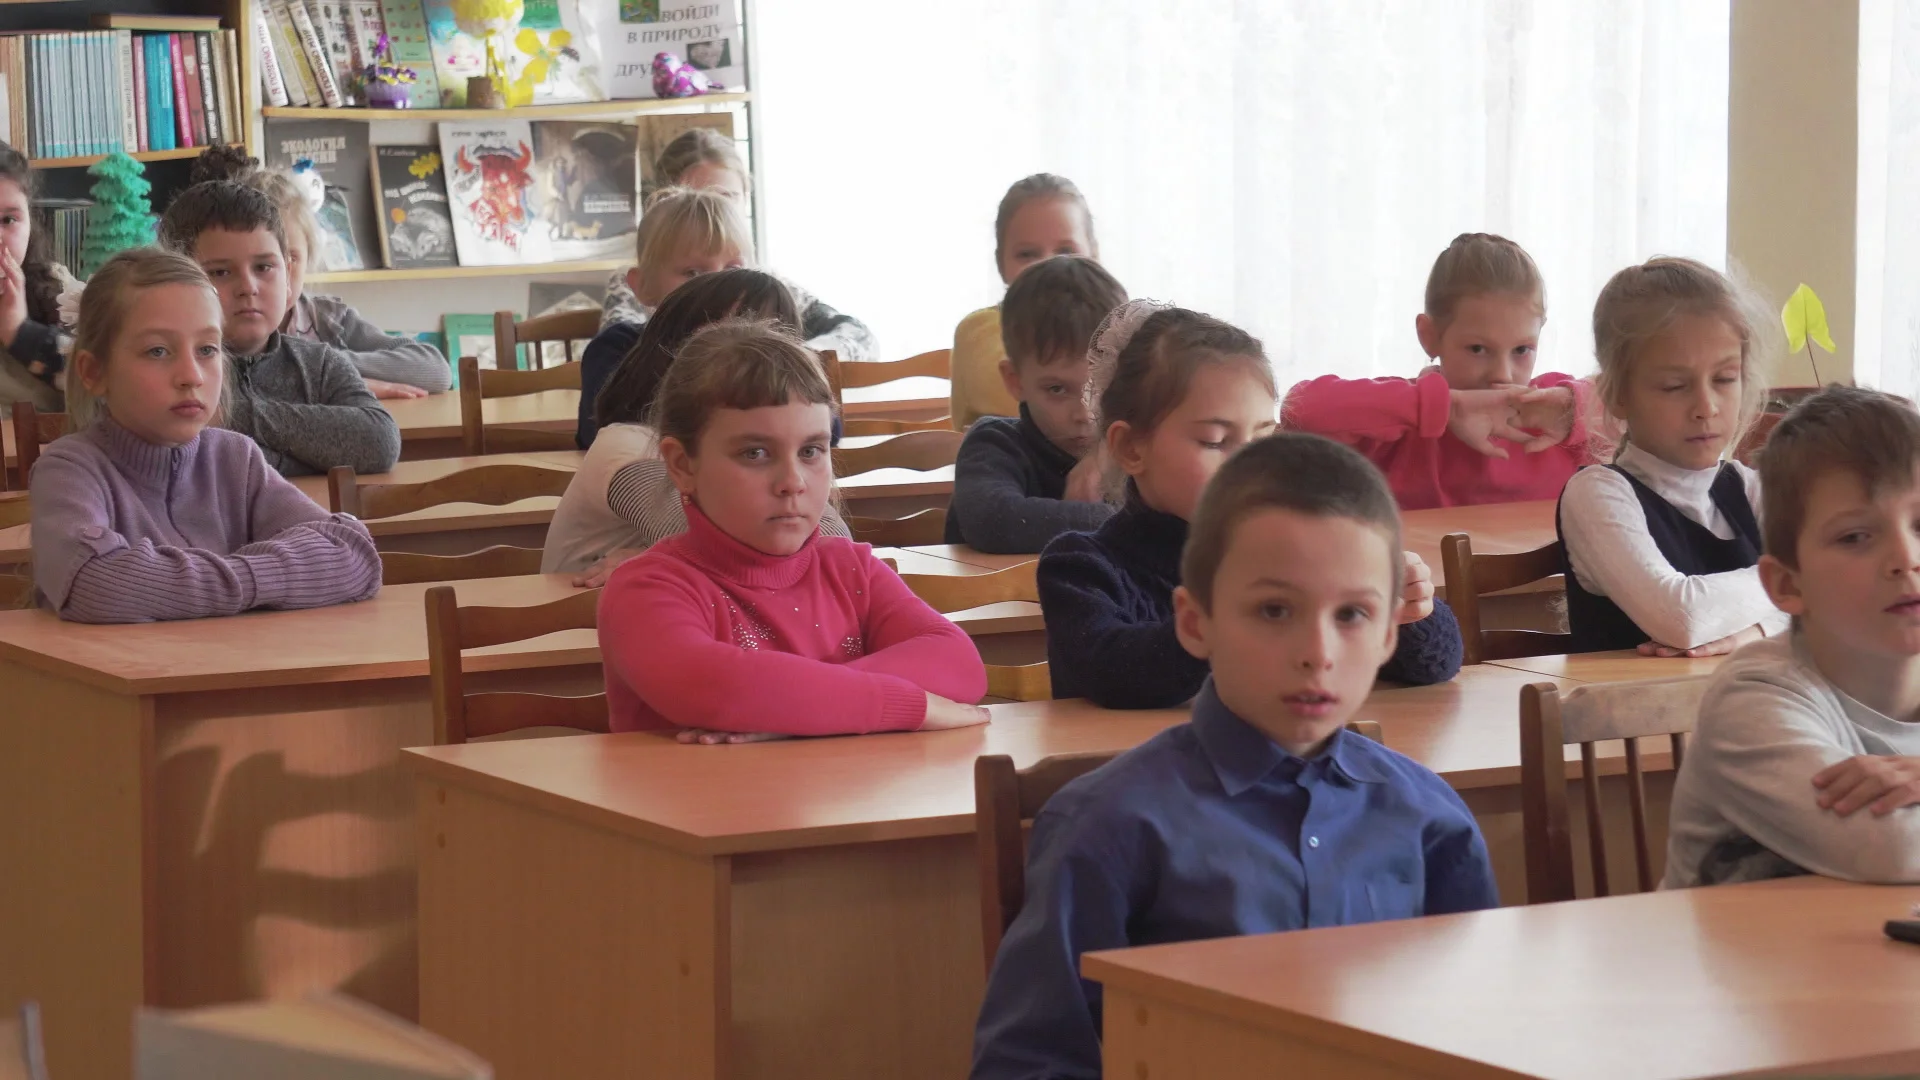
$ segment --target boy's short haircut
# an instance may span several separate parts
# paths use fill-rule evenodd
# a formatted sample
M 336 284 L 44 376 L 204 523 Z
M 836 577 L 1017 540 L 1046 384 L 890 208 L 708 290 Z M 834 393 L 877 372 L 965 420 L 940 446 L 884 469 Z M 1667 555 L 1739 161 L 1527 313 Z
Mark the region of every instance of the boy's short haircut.
M 1920 415 L 1910 403 L 1878 391 L 1834 384 L 1798 403 L 1769 435 L 1759 459 L 1764 551 L 1789 567 L 1798 569 L 1797 546 L 1814 486 L 1833 471 L 1843 471 L 1858 478 L 1870 494 L 1913 485 L 1920 456 Z
M 1383 475 L 1359 452 L 1320 436 L 1295 432 L 1282 432 L 1254 441 L 1232 456 L 1206 485 L 1193 519 L 1181 563 L 1182 583 L 1206 612 L 1212 610 L 1212 586 L 1235 529 L 1252 514 L 1272 508 L 1313 516 L 1348 518 L 1379 529 L 1387 537 L 1392 558 L 1389 596 L 1397 598 L 1401 587 L 1401 525 L 1398 507 Z
M 1106 315 L 1129 299 L 1120 283 L 1101 264 L 1083 256 L 1063 255 L 1046 259 L 1025 268 L 1008 288 L 1001 305 L 1001 337 L 1006 356 L 1017 370 L 1030 362 L 1046 365 L 1068 357 L 1077 359 L 1086 355 L 1092 337 Z
M 161 218 L 158 231 L 161 245 L 191 256 L 201 234 L 213 228 L 241 234 L 266 229 L 276 238 L 284 255 L 286 248 L 286 236 L 281 216 L 271 197 L 255 188 L 234 181 L 208 181 L 188 188 L 175 197 Z

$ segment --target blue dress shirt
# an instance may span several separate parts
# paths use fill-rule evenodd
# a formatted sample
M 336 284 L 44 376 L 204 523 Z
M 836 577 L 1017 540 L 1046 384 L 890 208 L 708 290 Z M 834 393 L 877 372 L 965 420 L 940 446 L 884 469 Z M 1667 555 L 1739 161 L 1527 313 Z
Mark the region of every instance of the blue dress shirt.
M 1495 907 L 1499 901 L 1487 850 L 1474 818 L 1455 792 L 1429 769 L 1362 736 L 1343 731 L 1313 760 L 1292 756 L 1224 707 L 1209 679 L 1194 703 L 1192 722 L 1168 730 L 1060 790 L 1035 819 L 1027 872 L 1027 899 L 998 951 L 976 1032 L 973 1080 L 1100 1078 L 1101 990 L 1078 975 L 1080 954 L 1104 949 L 1395 919 Z

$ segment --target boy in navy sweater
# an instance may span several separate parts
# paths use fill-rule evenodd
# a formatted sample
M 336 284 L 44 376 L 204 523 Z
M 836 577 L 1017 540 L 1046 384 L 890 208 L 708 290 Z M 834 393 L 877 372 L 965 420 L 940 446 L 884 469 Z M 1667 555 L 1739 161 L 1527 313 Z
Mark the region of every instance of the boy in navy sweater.
M 1394 650 L 1403 582 L 1398 511 L 1383 477 L 1355 451 L 1316 436 L 1288 433 L 1253 442 L 1227 462 L 1209 484 L 1195 515 L 1175 599 L 1179 643 L 1214 671 L 1194 704 L 1192 722 L 1170 729 L 1065 787 L 1044 806 L 1034 822 L 1025 904 L 1000 945 L 976 1030 L 973 1080 L 1033 1080 L 1100 1077 L 1101 990 L 1077 974 L 1087 951 L 1478 910 L 1499 903 L 1487 849 L 1471 813 L 1446 783 L 1423 766 L 1344 728 L 1368 698 L 1375 672 Z
M 1087 389 L 1089 374 L 1088 343 L 1104 316 L 1128 300 L 1121 285 L 1095 261 L 1077 256 L 1058 256 L 1030 266 L 1010 286 L 1001 305 L 1001 331 L 1007 358 L 999 367 L 1008 392 L 1021 403 L 1019 418 L 983 417 L 972 426 L 958 454 L 945 534 L 946 543 L 966 544 L 986 553 L 1037 554 L 1052 538 L 1064 532 L 1093 530 L 1114 513 L 1103 494 L 1099 438 Z

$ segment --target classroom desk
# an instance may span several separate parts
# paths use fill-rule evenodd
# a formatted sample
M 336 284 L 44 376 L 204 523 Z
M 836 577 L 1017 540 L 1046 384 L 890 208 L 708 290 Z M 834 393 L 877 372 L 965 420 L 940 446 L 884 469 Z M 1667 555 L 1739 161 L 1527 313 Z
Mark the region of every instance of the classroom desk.
M 53 1075 L 69 1080 L 127 1077 L 133 1006 L 185 1007 L 318 988 L 339 988 L 405 1017 L 416 1013 L 413 787 L 397 765 L 400 748 L 431 742 L 423 586 L 389 586 L 371 601 L 332 608 L 133 626 L 72 625 L 39 611 L 0 611 L 0 927 L 0 1013 L 29 997 L 44 1003 Z M 592 693 L 602 683 L 593 633 L 575 632 L 467 654 L 481 686 Z M 455 583 L 466 603 L 535 604 L 574 593 L 563 575 Z
M 1825 1066 L 1877 1059 L 1910 1073 L 1920 1057 L 1920 955 L 1880 933 L 1885 919 L 1906 917 L 1920 890 L 1802 878 L 1087 954 L 1081 971 L 1105 987 L 1104 1073 L 1109 1078 L 1447 1077 L 1451 1080 L 1687 1078 L 1783 1071 L 1832 1076 Z
M 930 557 L 957 562 L 986 571 L 1002 570 L 1025 562 L 1038 560 L 1038 553 L 1018 554 L 991 554 L 978 551 L 966 545 L 939 544 L 935 545 L 921 545 L 906 549 Z
M 966 730 L 715 747 L 682 746 L 654 733 L 408 750 L 421 810 L 421 1021 L 491 1061 L 502 1080 L 548 1076 L 751 1077 L 940 1077 L 964 1075 L 983 980 L 972 829 L 972 760 L 981 753 L 1009 753 L 1022 767 L 1053 753 L 1124 750 L 1185 717 L 1183 711 L 1103 712 L 1080 700 L 992 706 L 993 724 Z M 1519 900 L 1517 695 L 1536 674 L 1481 665 L 1447 685 L 1376 692 L 1361 716 L 1381 722 L 1388 745 L 1428 764 L 1452 783 L 1483 820 L 1508 897 Z
M 1679 657 L 1673 658 L 1643 657 L 1632 649 L 1581 654 L 1566 654 L 1494 661 L 1494 665 L 1576 683 L 1615 682 L 1711 675 L 1727 657 L 1721 656 L 1694 658 Z
M 456 390 L 417 398 L 379 400 L 381 405 L 395 418 L 402 438 L 401 460 L 462 456 L 460 395 Z M 577 430 L 580 390 L 551 390 L 510 397 L 490 399 L 482 403 L 483 422 L 488 426 L 509 426 L 568 433 Z

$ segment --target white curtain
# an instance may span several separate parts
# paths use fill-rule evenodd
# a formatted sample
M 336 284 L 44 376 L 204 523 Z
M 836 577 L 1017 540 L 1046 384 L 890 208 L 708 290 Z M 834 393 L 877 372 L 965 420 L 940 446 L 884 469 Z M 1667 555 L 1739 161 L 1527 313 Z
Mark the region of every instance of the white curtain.
M 1855 376 L 1858 382 L 1910 397 L 1920 394 L 1920 5 L 1906 0 L 1860 0 L 1860 51 L 1859 146 Z
M 1002 292 L 992 261 L 992 213 L 1007 184 L 1033 171 L 1060 172 L 1083 187 L 1096 216 L 1102 259 L 1134 295 L 1174 301 L 1230 319 L 1264 338 L 1284 384 L 1313 374 L 1412 374 L 1423 362 L 1412 328 L 1432 258 L 1460 231 L 1493 230 L 1522 242 L 1543 267 L 1550 308 L 1540 370 L 1590 371 L 1592 297 L 1614 269 L 1660 252 L 1724 263 L 1729 12 L 1727 0 L 1067 0 L 981 0 L 968 4 L 902 3 L 898 0 L 754 0 L 759 36 L 753 49 L 770 264 L 871 325 L 891 358 L 949 343 L 954 322 Z

